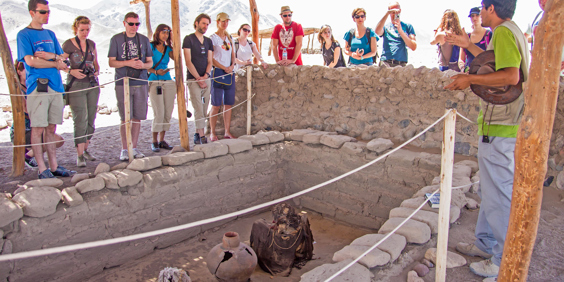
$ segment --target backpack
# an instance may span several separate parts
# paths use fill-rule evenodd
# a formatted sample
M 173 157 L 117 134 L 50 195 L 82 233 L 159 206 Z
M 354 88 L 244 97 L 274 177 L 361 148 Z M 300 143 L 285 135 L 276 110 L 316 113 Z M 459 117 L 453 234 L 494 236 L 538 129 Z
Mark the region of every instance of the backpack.
M 354 28 L 349 31 L 349 32 L 351 36 L 349 37 L 348 42 L 348 46 L 351 47 L 352 47 L 352 43 L 351 45 L 352 40 L 355 35 L 356 29 Z M 371 44 L 371 29 L 370 27 L 366 27 L 366 35 L 368 39 L 369 45 Z M 379 56 L 376 49 L 376 53 L 373 57 L 373 63 L 375 64 L 377 59 Z M 350 55 L 348 63 L 350 64 Z
M 235 55 L 237 58 L 237 54 L 239 47 L 239 38 L 238 38 L 234 40 L 235 51 Z M 251 48 L 251 52 L 252 51 L 252 47 L 254 43 L 255 42 L 249 41 L 251 40 L 247 39 L 247 42 Z

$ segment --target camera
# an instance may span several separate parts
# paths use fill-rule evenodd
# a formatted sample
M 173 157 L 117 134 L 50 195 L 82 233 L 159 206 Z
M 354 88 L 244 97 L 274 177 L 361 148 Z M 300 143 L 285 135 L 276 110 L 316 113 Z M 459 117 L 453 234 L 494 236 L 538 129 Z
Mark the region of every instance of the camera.
M 91 87 L 95 87 L 98 86 L 98 79 L 95 74 L 96 71 L 95 70 L 92 66 L 88 66 L 87 64 L 83 70 L 83 74 L 84 74 L 88 77 Z

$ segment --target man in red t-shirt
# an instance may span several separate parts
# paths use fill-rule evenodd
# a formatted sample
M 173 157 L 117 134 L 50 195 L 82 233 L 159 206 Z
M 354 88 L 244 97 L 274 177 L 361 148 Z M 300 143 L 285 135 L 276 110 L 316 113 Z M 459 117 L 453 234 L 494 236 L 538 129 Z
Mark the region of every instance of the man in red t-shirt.
M 301 53 L 302 43 L 304 35 L 303 29 L 301 25 L 292 21 L 292 12 L 289 6 L 283 6 L 281 9 L 281 17 L 283 21 L 283 24 L 279 24 L 275 27 L 271 37 L 274 50 L 274 57 L 278 65 L 286 66 L 291 64 L 302 65 Z M 283 56 L 284 49 L 286 49 L 287 57 Z

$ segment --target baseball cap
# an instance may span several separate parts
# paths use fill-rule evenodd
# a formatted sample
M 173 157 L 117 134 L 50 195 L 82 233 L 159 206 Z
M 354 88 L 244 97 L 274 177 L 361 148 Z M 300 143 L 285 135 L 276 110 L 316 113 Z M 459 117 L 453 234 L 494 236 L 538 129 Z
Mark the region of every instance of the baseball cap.
M 480 7 L 474 7 L 473 9 L 472 7 L 468 16 L 469 17 L 471 17 L 472 14 L 476 14 L 479 15 L 480 13 Z
M 230 20 L 229 15 L 226 13 L 222 12 L 217 15 L 216 20 L 217 20 L 221 21 Z

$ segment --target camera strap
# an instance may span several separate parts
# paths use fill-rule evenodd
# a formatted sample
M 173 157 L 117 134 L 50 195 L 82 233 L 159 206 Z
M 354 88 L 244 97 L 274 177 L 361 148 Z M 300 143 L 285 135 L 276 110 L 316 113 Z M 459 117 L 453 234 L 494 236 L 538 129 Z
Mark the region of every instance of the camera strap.
M 82 50 L 81 44 L 79 39 L 77 35 L 75 38 L 75 39 L 79 48 L 79 49 L 83 56 L 82 62 L 78 68 L 79 69 L 83 69 L 84 66 L 86 62 L 86 57 L 88 54 L 89 48 L 88 39 L 86 39 L 86 50 L 84 53 Z M 76 78 L 77 77 L 75 77 L 71 75 L 72 77 L 68 84 L 65 87 L 65 92 L 68 92 L 72 86 Z M 70 71 L 69 69 L 69 73 L 70 75 Z

